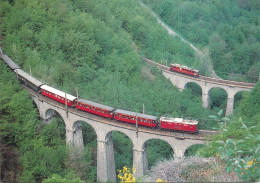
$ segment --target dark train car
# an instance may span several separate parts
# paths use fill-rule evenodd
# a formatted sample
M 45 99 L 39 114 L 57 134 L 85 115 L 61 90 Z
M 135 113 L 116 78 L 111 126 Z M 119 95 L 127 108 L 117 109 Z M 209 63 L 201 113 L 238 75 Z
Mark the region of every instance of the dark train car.
M 32 76 L 20 69 L 17 69 L 14 71 L 17 75 L 17 77 L 21 83 L 22 83 L 26 86 L 30 87 L 32 89 L 37 92 L 40 92 L 40 86 L 41 86 L 44 84 Z
M 194 120 L 190 120 L 181 118 L 175 118 L 165 117 L 161 117 L 160 120 L 161 129 L 177 131 L 182 131 L 194 133 L 198 132 L 198 121 Z
M 198 77 L 199 75 L 199 70 L 193 69 L 189 67 L 178 64 L 171 64 L 170 69 L 172 71 L 173 71 L 189 75 Z
M 105 117 L 106 118 L 113 118 L 113 112 L 115 109 L 115 108 L 101 104 L 94 102 L 79 98 L 79 99 L 76 100 L 76 108 L 77 108 L 84 111 L 95 114 L 101 116 Z
M 158 117 L 149 115 L 138 113 L 133 112 L 119 109 L 118 108 L 115 112 L 114 110 L 114 119 L 125 122 L 136 124 L 136 118 L 137 116 L 138 125 L 150 127 L 156 127 L 158 123 L 157 121 Z
M 76 98 L 76 97 L 59 90 L 51 87 L 47 85 L 43 85 L 39 88 L 41 88 L 42 95 L 46 96 L 47 97 L 57 101 L 64 104 L 66 103 L 66 100 L 65 100 L 67 97 L 67 105 L 71 107 L 74 103 L 74 101 Z
M 16 64 L 6 55 L 2 55 L 0 54 L 2 59 L 3 59 L 6 64 L 7 64 L 12 70 L 19 69 L 21 68 Z

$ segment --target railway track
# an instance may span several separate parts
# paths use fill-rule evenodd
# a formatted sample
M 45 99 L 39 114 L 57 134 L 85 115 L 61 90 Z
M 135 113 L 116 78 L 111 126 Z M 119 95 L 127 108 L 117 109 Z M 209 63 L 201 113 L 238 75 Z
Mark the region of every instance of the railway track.
M 171 74 L 176 75 L 187 78 L 194 80 L 201 81 L 203 82 L 216 84 L 228 86 L 233 87 L 246 88 L 250 89 L 254 88 L 255 84 L 253 83 L 249 83 L 233 81 L 220 79 L 203 76 L 195 77 L 190 76 L 182 74 L 176 72 L 172 72 L 170 71 L 170 67 L 168 67 L 164 65 L 158 63 L 146 58 L 143 58 L 144 61 L 151 65 L 154 65 L 158 67 L 165 72 L 167 72 Z
M 138 127 L 138 132 L 153 134 L 160 136 L 164 136 L 173 137 L 179 139 L 206 140 L 206 139 L 211 140 L 210 136 L 220 133 L 220 131 L 218 131 L 200 130 L 198 134 L 193 134 L 178 132 L 166 131 L 158 129 L 154 129 L 141 126 Z M 133 133 L 136 133 L 136 126 L 128 123 L 118 122 L 117 121 L 101 117 L 93 114 L 78 110 L 79 109 L 73 108 L 68 108 L 68 112 L 87 119 L 93 120 L 97 122 L 106 124 L 120 128 L 128 129 L 129 130 L 133 131 Z M 42 101 L 44 101 L 49 104 L 65 111 L 65 105 L 58 102 L 45 97 L 29 88 L 23 85 L 23 88 L 28 91 L 31 95 L 37 98 Z

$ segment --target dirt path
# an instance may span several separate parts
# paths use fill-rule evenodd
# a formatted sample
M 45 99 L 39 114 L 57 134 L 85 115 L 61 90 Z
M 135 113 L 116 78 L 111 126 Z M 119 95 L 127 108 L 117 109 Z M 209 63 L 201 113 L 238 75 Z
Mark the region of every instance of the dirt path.
M 186 40 L 172 29 L 172 28 L 167 25 L 162 21 L 161 20 L 158 16 L 157 14 L 156 14 L 148 7 L 142 2 L 140 1 L 141 6 L 148 9 L 152 15 L 156 18 L 158 22 L 163 28 L 167 30 L 168 34 L 169 34 L 175 37 L 176 36 L 178 36 L 181 40 L 182 41 L 189 45 L 202 59 L 206 59 L 206 55 L 201 52 L 198 48 L 188 41 Z M 222 79 L 216 75 L 214 70 L 212 66 L 211 71 L 211 73 L 213 78 Z

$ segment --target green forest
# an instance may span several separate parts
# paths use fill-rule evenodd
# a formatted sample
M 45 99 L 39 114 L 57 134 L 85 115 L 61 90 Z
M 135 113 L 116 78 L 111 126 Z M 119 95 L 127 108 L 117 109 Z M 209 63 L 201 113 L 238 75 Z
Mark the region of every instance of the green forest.
M 200 121 L 200 129 L 214 129 L 219 127 L 216 121 L 208 117 L 216 114 L 221 109 L 225 110 L 226 98 L 222 91 L 215 90 L 211 92 L 211 109 L 203 109 L 201 99 L 201 92 L 199 88 L 191 84 L 182 92 L 172 85 L 170 81 L 164 78 L 159 70 L 144 63 L 141 58 L 146 57 L 158 62 L 169 63 L 174 62 L 197 68 L 204 74 L 208 72 L 205 61 L 200 58 L 192 49 L 179 38 L 170 36 L 157 22 L 147 8 L 143 8 L 138 0 L 112 0 L 108 1 L 96 0 L 60 0 L 54 1 L 0 0 L 0 44 L 4 52 L 24 70 L 45 83 L 74 95 L 78 87 L 79 97 L 118 108 L 137 112 L 141 112 L 144 104 L 145 108 L 145 113 L 158 116 L 165 115 L 180 117 L 192 117 Z M 66 146 L 65 137 L 65 128 L 61 117 L 57 117 L 49 125 L 43 125 L 39 118 L 37 110 L 27 92 L 23 90 L 16 79 L 15 74 L 0 61 L 1 70 L 0 75 L 0 102 L 0 146 L 1 180 L 12 182 L 96 182 L 96 138 L 94 130 L 88 124 L 82 123 L 85 150 L 80 155 L 80 159 L 76 158 L 79 152 Z M 225 1 L 221 6 L 213 0 L 208 3 L 201 0 L 173 1 L 146 1 L 145 3 L 161 16 L 161 18 L 193 43 L 207 51 L 218 75 L 224 78 L 232 78 L 235 72 L 247 76 L 243 78 L 233 78 L 254 81 L 259 72 L 259 50 L 260 46 L 259 21 L 256 17 L 259 7 L 251 4 L 245 7 L 232 1 Z M 232 137 L 241 126 L 240 117 L 248 128 L 257 125 L 259 130 L 260 109 L 259 82 L 252 92 L 240 94 L 241 98 L 230 121 L 236 121 L 229 124 L 232 132 L 224 137 Z M 116 169 L 120 169 L 124 166 L 132 167 L 132 144 L 128 137 L 118 132 L 113 132 L 113 139 L 116 165 Z M 170 158 L 173 152 L 169 145 L 161 141 L 148 141 L 148 157 L 149 167 L 155 164 L 158 159 Z M 223 14 L 222 19 L 211 25 L 211 20 L 219 15 L 203 14 L 205 20 L 201 18 L 203 10 L 211 12 L 211 8 Z M 200 25 L 190 25 L 196 16 L 191 16 L 188 12 L 197 14 L 205 32 L 203 36 L 197 37 Z M 216 156 L 219 145 L 214 144 L 207 147 L 208 154 L 198 153 L 202 156 Z M 186 12 L 179 17 L 187 17 L 176 27 L 176 16 L 176 2 L 181 8 L 180 14 Z M 231 29 L 234 33 L 227 31 L 232 37 L 223 33 L 225 29 Z M 221 11 L 235 5 L 231 12 Z M 243 157 L 251 156 L 250 152 L 244 151 Z M 251 147 L 257 140 L 249 143 L 244 148 Z M 253 130 L 253 135 L 259 134 L 258 130 Z M 231 63 L 223 62 L 228 58 Z M 198 29 L 188 28 L 190 26 L 194 26 Z M 238 37 L 236 29 L 241 32 Z M 241 140 L 246 136 L 240 135 Z M 220 52 L 211 52 L 214 49 Z

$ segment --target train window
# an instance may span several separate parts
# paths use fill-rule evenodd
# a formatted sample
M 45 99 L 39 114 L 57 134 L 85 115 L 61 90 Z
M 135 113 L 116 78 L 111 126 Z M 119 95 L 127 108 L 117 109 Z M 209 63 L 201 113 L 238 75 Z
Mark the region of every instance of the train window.
M 143 122 L 143 119 L 140 119 L 140 122 Z
M 70 100 L 66 100 L 69 102 L 70 102 Z
M 58 99 L 60 99 L 60 96 L 58 96 Z
M 86 108 L 89 108 L 88 104 L 87 106 L 86 104 Z
M 98 107 L 97 111 L 100 112 L 100 109 Z
M 86 107 L 84 106 L 86 105 L 82 104 L 83 107 Z
M 93 110 L 96 111 L 96 109 L 97 108 L 93 107 Z
M 109 112 L 105 111 L 105 115 L 106 114 Z
M 135 118 L 133 117 L 131 117 L 131 120 L 135 120 Z
M 81 103 L 78 103 L 79 106 L 81 106 Z
M 118 113 L 118 117 L 121 117 L 120 113 L 119 115 Z
M 101 110 L 102 113 L 105 113 L 103 112 L 105 111 Z
M 192 125 L 189 126 L 192 127 Z
M 116 112 L 114 116 L 117 116 Z M 103 110 L 102 111 L 103 113 Z

